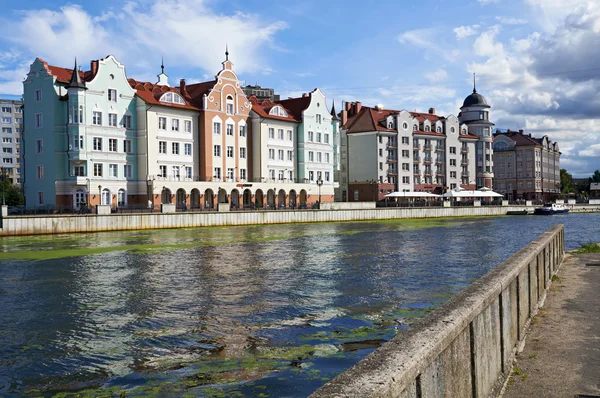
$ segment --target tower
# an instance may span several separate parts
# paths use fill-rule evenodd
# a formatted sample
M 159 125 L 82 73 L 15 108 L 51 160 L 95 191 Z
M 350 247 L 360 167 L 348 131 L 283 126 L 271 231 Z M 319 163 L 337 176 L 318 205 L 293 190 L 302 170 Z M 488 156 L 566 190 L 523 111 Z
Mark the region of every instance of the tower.
M 489 114 L 490 106 L 482 95 L 477 92 L 476 88 L 475 73 L 473 76 L 473 92 L 465 98 L 458 117 L 462 132 L 465 126 L 469 134 L 477 136 L 479 140 L 476 145 L 476 184 L 477 188 L 486 187 L 492 189 L 493 179 L 493 148 L 492 144 L 494 124 L 489 121 Z
M 156 84 L 160 85 L 164 85 L 169 86 L 168 79 L 168 75 L 165 74 L 164 69 L 164 59 L 161 59 L 161 72 L 158 76 L 157 74 L 158 80 Z

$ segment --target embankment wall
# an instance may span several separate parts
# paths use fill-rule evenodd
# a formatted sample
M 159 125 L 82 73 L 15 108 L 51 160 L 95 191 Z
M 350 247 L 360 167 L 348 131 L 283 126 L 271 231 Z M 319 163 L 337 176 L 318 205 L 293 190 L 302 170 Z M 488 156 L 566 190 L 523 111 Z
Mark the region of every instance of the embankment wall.
M 311 395 L 312 398 L 333 397 L 486 397 L 497 396 L 510 369 L 517 348 L 524 338 L 524 334 L 532 316 L 543 301 L 556 271 L 564 256 L 564 225 L 556 225 L 490 272 L 424 318 L 371 354 L 350 369 L 335 378 Z

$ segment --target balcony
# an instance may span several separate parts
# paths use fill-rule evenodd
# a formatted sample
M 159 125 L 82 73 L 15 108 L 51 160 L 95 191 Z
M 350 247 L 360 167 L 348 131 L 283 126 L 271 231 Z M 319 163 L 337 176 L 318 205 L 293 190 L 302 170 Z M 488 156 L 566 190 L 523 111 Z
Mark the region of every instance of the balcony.
M 424 161 L 425 164 L 432 164 L 432 159 L 430 158 L 425 158 Z
M 398 162 L 398 159 L 395 157 L 387 157 L 386 159 L 387 163 L 394 163 Z
M 418 145 L 413 144 L 413 150 L 421 150 L 421 147 L 422 146 Z
M 414 170 L 414 173 L 412 173 L 416 176 L 420 176 L 420 170 Z
M 419 157 L 415 157 L 413 160 L 414 163 L 416 163 L 420 162 L 420 158 Z
M 424 151 L 430 151 L 432 150 L 432 146 L 431 145 L 427 145 L 427 144 L 423 146 Z
M 467 154 L 469 153 L 469 149 L 467 148 L 461 148 L 461 153 L 463 154 Z
M 461 162 L 461 166 L 468 166 L 469 164 L 469 162 L 464 160 L 462 161 Z
M 436 162 L 437 165 L 444 165 L 445 163 L 446 162 L 442 159 L 437 159 Z
M 468 173 L 463 172 L 462 174 L 461 172 L 461 178 L 469 178 L 469 173 L 467 172 Z
M 397 148 L 396 144 L 387 144 L 386 146 L 386 150 L 393 150 L 397 149 Z
M 445 152 L 445 148 L 440 146 L 436 146 L 435 151 L 438 152 Z

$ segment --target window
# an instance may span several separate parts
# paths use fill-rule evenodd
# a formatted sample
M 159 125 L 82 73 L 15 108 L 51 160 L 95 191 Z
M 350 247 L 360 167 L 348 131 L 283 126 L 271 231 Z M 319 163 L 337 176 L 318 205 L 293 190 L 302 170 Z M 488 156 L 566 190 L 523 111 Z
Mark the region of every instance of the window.
M 284 150 L 278 150 L 278 159 L 283 161 L 284 159 L 285 161 L 284 154 Z
M 184 132 L 187 133 L 191 133 L 191 130 L 192 122 L 188 120 L 184 121 Z
M 37 166 L 37 179 L 44 179 L 44 166 Z
M 124 165 L 124 177 L 127 178 L 132 178 L 133 174 L 133 172 L 132 165 Z
M 326 171 L 325 174 L 325 181 L 328 182 L 330 181 L 330 172 Z
M 180 167 L 178 166 L 172 166 L 172 173 L 174 180 L 179 181 L 180 175 Z
M 113 177 L 116 178 L 118 177 L 118 171 L 117 164 L 109 164 L 109 177 Z
M 455 171 L 450 171 L 450 178 L 456 178 L 457 176 L 457 172 Z
M 173 142 L 172 145 L 172 154 L 175 155 L 179 155 L 180 147 L 179 143 L 175 142 Z
M 402 141 L 401 139 L 402 144 L 404 144 L 408 145 L 409 143 L 409 137 L 402 137 Z
M 402 157 L 405 158 L 409 158 L 410 156 L 410 151 L 408 150 L 402 150 Z
M 227 179 L 232 180 L 234 179 L 234 169 L 232 168 L 227 168 Z
M 270 178 L 271 180 L 275 180 L 275 170 L 271 169 L 270 171 L 269 169 Z
M 322 154 L 321 152 L 317 152 L 317 162 L 320 162 L 318 163 L 322 162 Z
M 425 131 L 428 132 L 430 131 L 430 126 L 425 126 Z
M 99 163 L 95 163 L 93 164 L 94 176 L 97 177 L 102 177 L 103 175 L 103 164 Z
M 413 125 L 413 131 L 417 131 L 418 130 L 418 126 L 416 125 L 417 124 Z
M 319 124 L 321 123 L 322 119 L 321 120 L 321 116 L 320 114 L 316 114 L 316 123 Z
M 454 134 L 455 132 L 455 127 L 451 127 L 450 130 L 450 132 Z
M 162 154 L 166 154 L 167 152 L 167 148 L 166 150 L 167 144 L 167 142 L 165 141 L 159 141 L 159 153 Z
M 117 91 L 114 89 L 108 89 L 108 100 L 113 102 L 117 102 Z
M 245 168 L 241 168 L 243 169 L 240 169 L 240 179 L 245 180 L 247 179 L 246 169 Z
M 5 148 L 7 147 L 3 148 L 3 153 L 10 153 L 14 152 L 12 150 L 12 148 Z
M 278 178 L 280 181 L 284 180 L 284 172 L 283 170 L 279 170 L 278 174 Z
M 74 166 L 74 175 L 77 176 L 85 176 L 85 170 L 84 166 Z
M 379 155 L 379 157 L 382 157 L 383 155 L 383 149 L 380 148 L 378 151 Z
M 229 115 L 233 115 L 234 113 L 234 105 L 233 98 L 230 96 L 229 95 L 226 99 L 226 113 Z
M 229 158 L 233 158 L 234 156 L 234 147 L 232 146 L 227 146 L 227 157 Z
M 289 141 L 293 141 L 293 132 L 292 130 L 288 130 L 287 133 L 287 138 Z
M 405 171 L 410 171 L 410 168 L 409 163 L 402 163 L 402 170 Z
M 2 133 L 5 133 L 12 134 L 12 128 L 8 127 L 3 127 L 2 129 Z
M 330 163 L 330 155 L 329 153 L 325 153 L 325 163 Z
M 36 113 L 35 116 L 35 124 L 36 128 L 42 128 L 43 126 L 43 115 L 40 113 Z
M 44 192 L 37 192 L 37 205 L 44 205 Z
M 403 129 L 406 130 L 408 129 L 408 125 L 405 121 L 402 125 Z
M 130 140 L 124 140 L 123 145 L 125 154 L 126 153 L 132 153 L 132 141 Z
M 322 135 L 320 132 L 317 132 L 317 142 L 320 143 L 321 143 Z
M 246 126 L 244 125 L 240 125 L 239 128 L 239 136 L 242 137 L 246 137 Z
M 218 179 L 221 179 L 221 168 L 219 167 L 215 167 L 214 170 L 214 177 Z
M 186 104 L 182 97 L 177 94 L 178 93 L 169 92 L 164 94 L 163 94 L 160 99 L 161 102 L 165 102 L 179 104 L 185 105 Z
M 287 152 L 287 160 L 289 161 L 293 161 L 293 151 L 289 150 Z
M 217 122 L 214 122 L 213 125 L 213 134 L 220 135 L 221 133 L 221 124 Z
M 288 171 L 288 179 L 291 181 L 293 181 L 293 171 Z
M 109 139 L 109 151 L 112 152 L 117 152 L 117 139 Z
M 38 154 L 42 154 L 43 152 L 43 141 L 42 139 L 38 139 L 37 141 L 36 139 L 36 153 Z
M 123 127 L 127 129 L 131 129 L 132 125 L 132 120 L 131 115 L 124 115 L 123 118 Z
M 452 154 L 456 154 L 456 147 L 452 146 L 450 147 L 449 148 L 449 153 Z
M 13 159 L 11 158 L 3 158 L 3 164 L 11 164 L 13 163 Z
M 405 184 L 410 184 L 410 177 L 407 176 L 403 176 L 402 179 L 402 183 Z
M 12 118 L 10 117 L 2 117 L 2 123 L 12 123 Z
M 240 149 L 240 157 L 241 159 L 245 159 L 246 157 L 246 149 L 247 148 L 243 147 L 238 148 Z
M 450 159 L 450 166 L 456 166 L 456 159 Z
M 440 133 L 442 132 L 442 129 L 439 125 L 436 130 L 439 134 Z
M 167 166 L 165 165 L 160 165 L 159 168 L 159 177 L 163 177 L 163 178 L 167 176 Z
M 8 106 L 10 107 L 2 107 L 2 112 L 5 113 L 12 113 L 12 107 Z
M 158 126 L 159 130 L 166 130 L 167 125 L 167 121 L 166 117 L 159 117 L 158 122 Z
M 378 139 L 379 144 L 382 144 L 383 142 L 383 137 L 381 136 L 379 136 Z
M 313 151 L 309 151 L 309 160 L 310 162 L 314 162 L 314 153 Z
M 214 145 L 214 149 L 213 152 L 214 156 L 219 157 L 221 156 L 221 146 L 219 145 Z
M 36 91 L 35 89 L 35 101 L 37 102 L 42 101 L 42 91 L 41 89 L 37 89 Z
M 314 140 L 314 133 L 311 131 L 309 131 L 308 134 L 308 141 L 313 142 Z
M 270 160 L 274 160 L 275 158 L 275 153 L 274 149 L 269 149 L 269 158 Z
M 270 139 L 274 139 L 274 128 L 269 128 L 268 133 L 269 133 L 269 137 Z
M 383 170 L 383 162 L 379 162 L 379 170 Z
M 23 112 L 23 108 L 17 107 L 16 107 L 14 111 L 19 114 Z
M 93 150 L 98 151 L 102 151 L 102 138 L 98 137 L 94 137 L 93 140 Z
M 118 126 L 117 125 L 117 115 L 109 112 L 108 117 L 109 126 L 114 127 Z
M 184 172 L 185 170 L 185 178 L 190 179 L 192 178 L 192 167 L 185 167 Z
M 226 134 L 229 136 L 233 136 L 234 126 L 231 124 L 227 124 L 226 127 Z
M 184 146 L 184 155 L 189 156 L 193 155 L 192 154 L 192 145 L 189 143 L 185 143 Z
M 172 131 L 179 131 L 179 119 L 172 119 Z
M 2 142 L 5 143 L 12 143 L 12 138 L 5 137 Z
M 329 134 L 325 133 L 324 136 L 324 143 L 328 144 L 329 142 Z
M 278 139 L 280 140 L 284 140 L 284 130 L 282 129 L 278 129 Z

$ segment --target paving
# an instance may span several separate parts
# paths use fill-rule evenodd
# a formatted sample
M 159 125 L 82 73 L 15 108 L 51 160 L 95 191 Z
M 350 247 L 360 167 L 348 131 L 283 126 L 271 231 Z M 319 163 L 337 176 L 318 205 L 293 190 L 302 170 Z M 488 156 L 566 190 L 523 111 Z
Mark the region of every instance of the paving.
M 563 263 L 549 291 L 544 305 L 532 320 L 522 353 L 518 354 L 503 398 L 540 397 L 600 397 L 600 252 L 591 254 L 567 254 Z

